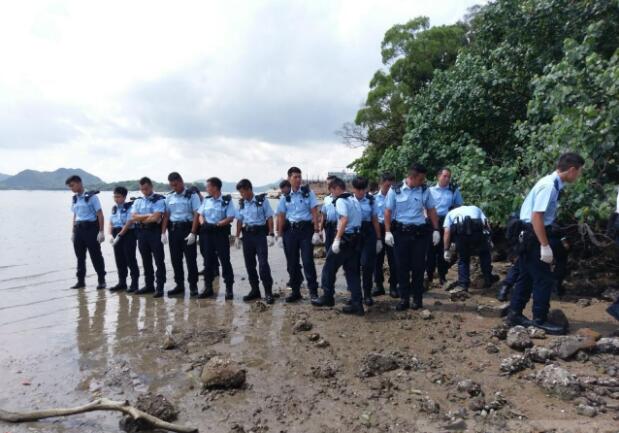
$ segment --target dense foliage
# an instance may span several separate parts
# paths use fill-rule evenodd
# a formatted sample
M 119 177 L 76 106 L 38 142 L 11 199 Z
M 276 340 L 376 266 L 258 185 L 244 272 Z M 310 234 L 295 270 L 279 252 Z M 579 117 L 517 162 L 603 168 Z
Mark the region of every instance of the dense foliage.
M 407 95 L 410 100 L 403 139 L 393 139 L 389 144 L 373 142 L 371 135 L 363 156 L 352 164 L 357 171 L 373 177 L 386 169 L 401 175 L 412 161 L 420 161 L 434 171 L 444 165 L 452 167 L 467 202 L 481 206 L 497 222 L 501 222 L 520 205 L 526 193 L 537 178 L 552 171 L 558 155 L 567 150 L 579 151 L 587 160 L 583 178 L 575 185 L 568 188 L 562 206 L 563 220 L 602 220 L 608 216 L 614 204 L 619 176 L 617 157 L 619 130 L 619 0 L 499 0 L 476 10 L 466 36 L 468 43 L 462 44 L 453 64 L 436 68 L 425 83 Z

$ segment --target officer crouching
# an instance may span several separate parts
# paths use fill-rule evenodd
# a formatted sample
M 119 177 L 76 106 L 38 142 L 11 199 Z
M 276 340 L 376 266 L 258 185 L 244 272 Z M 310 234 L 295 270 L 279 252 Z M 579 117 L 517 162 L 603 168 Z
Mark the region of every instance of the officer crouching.
M 338 218 L 338 226 L 334 240 L 327 254 L 321 277 L 321 283 L 324 293 L 320 298 L 311 300 L 312 305 L 319 307 L 326 306 L 330 307 L 334 306 L 334 286 L 338 269 L 343 265 L 348 288 L 351 294 L 351 301 L 349 305 L 344 306 L 342 312 L 346 314 L 363 315 L 363 310 L 359 268 L 360 264 L 360 247 L 361 237 L 360 233 L 361 223 L 361 208 L 358 201 L 350 194 L 345 192 L 346 185 L 343 180 L 336 178 L 329 182 L 328 187 L 333 196 Z
M 243 255 L 251 290 L 243 299 L 245 302 L 261 298 L 259 284 L 261 280 L 265 293 L 265 302 L 272 305 L 274 301 L 272 291 L 273 281 L 268 260 L 268 247 L 274 245 L 273 218 L 273 211 L 265 194 L 254 195 L 252 184 L 248 179 L 241 179 L 235 187 L 240 194 L 239 207 L 237 214 L 237 224 L 235 246 L 240 249 L 242 241 Z M 256 257 L 258 262 L 258 273 L 256 269 Z
M 434 199 L 425 183 L 427 170 L 422 164 L 412 164 L 409 169 L 407 178 L 401 183 L 392 187 L 387 196 L 384 219 L 385 227 L 385 245 L 395 246 L 396 259 L 398 272 L 398 288 L 401 300 L 395 309 L 401 311 L 410 308 L 415 310 L 422 308 L 423 284 L 427 250 L 432 239 L 432 245 L 437 245 L 440 240 L 440 235 Z M 430 224 L 426 223 L 424 209 L 427 214 Z M 412 305 L 410 302 L 411 294 L 413 299 Z
M 481 209 L 475 206 L 462 206 L 448 212 L 445 218 L 443 227 L 444 231 L 444 260 L 448 263 L 451 259 L 451 252 L 449 247 L 453 239 L 458 255 L 458 286 L 468 292 L 470 284 L 470 260 L 473 255 L 479 256 L 481 270 L 483 275 L 485 288 L 489 287 L 498 280 L 498 276 L 492 274 L 490 228 L 486 217 Z
M 111 238 L 118 275 L 118 283 L 109 289 L 111 292 L 125 290 L 130 293 L 138 290 L 139 278 L 140 273 L 136 258 L 136 246 L 137 240 L 135 234 L 134 224 L 131 220 L 130 213 L 133 201 L 126 202 L 128 192 L 125 187 L 119 186 L 114 189 L 113 194 L 115 204 L 112 209 L 110 219 L 110 230 Z M 127 279 L 128 271 L 130 271 L 131 281 L 130 287 L 127 286 Z

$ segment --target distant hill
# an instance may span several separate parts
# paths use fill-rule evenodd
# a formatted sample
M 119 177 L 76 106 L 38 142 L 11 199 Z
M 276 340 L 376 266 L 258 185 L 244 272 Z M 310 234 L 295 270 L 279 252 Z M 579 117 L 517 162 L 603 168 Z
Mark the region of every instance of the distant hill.
M 104 184 L 103 180 L 81 169 L 60 168 L 51 172 L 45 172 L 33 170 L 25 170 L 20 172 L 13 176 L 10 176 L 0 181 L 0 189 L 7 189 L 42 190 L 58 190 L 66 188 L 65 183 L 66 179 L 71 175 L 76 174 L 80 176 L 86 186 L 98 184 Z
M 11 177 L 11 175 L 7 175 L 7 174 L 0 173 L 0 182 L 10 177 Z

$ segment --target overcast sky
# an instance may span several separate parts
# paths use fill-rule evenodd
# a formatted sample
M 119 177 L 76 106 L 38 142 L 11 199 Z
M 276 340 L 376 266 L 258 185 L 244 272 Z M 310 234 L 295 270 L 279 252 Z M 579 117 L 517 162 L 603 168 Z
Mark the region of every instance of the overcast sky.
M 290 165 L 299 165 L 307 175 L 324 176 L 330 170 L 341 170 L 362 151 L 345 147 L 334 133 L 345 121 L 351 121 L 367 93 L 369 80 L 380 65 L 380 43 L 387 28 L 420 15 L 429 16 L 433 25 L 453 23 L 464 16 L 468 7 L 483 2 L 468 0 L 413 0 L 199 1 L 95 1 L 77 0 L 73 1 L 26 1 L 4 2 L 0 5 L 0 172 L 14 174 L 23 169 L 51 170 L 61 167 L 82 168 L 108 181 L 137 178 L 145 174 L 162 181 L 170 171 L 177 170 L 189 181 L 215 175 L 231 182 L 245 176 L 260 184 L 279 179 Z

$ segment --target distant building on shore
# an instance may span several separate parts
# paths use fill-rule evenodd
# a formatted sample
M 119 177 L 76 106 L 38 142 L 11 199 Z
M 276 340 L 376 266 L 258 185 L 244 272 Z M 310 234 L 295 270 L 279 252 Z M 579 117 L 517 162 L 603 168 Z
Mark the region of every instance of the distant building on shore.
M 353 180 L 356 175 L 354 172 L 351 172 L 339 171 L 337 172 L 328 172 L 328 176 L 335 176 L 345 181 L 345 182 L 349 182 Z

